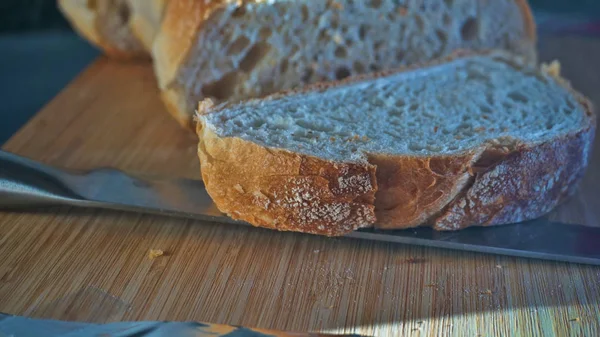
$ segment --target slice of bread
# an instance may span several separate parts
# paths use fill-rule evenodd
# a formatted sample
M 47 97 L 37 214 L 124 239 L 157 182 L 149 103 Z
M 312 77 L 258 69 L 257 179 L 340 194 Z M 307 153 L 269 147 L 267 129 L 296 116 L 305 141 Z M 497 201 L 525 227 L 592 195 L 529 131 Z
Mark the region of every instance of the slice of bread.
M 140 58 L 149 58 L 149 53 L 145 50 L 143 45 L 133 34 L 130 28 L 129 23 L 131 16 L 131 8 L 127 0 L 58 0 L 59 7 L 65 16 L 82 36 L 104 51 L 108 55 L 115 58 L 126 60 Z
M 235 218 L 263 227 L 328 235 L 340 235 L 356 229 L 374 225 L 387 230 L 429 225 L 439 230 L 456 230 L 470 226 L 514 223 L 538 217 L 548 212 L 572 192 L 584 172 L 594 137 L 596 120 L 590 103 L 555 73 L 549 74 L 525 63 L 523 59 L 500 51 L 473 54 L 462 53 L 426 66 L 353 78 L 343 81 L 316 85 L 303 89 L 239 103 L 225 103 L 211 108 L 208 100 L 200 104 L 197 129 L 202 176 L 208 192 L 220 210 Z
M 216 101 L 238 101 L 325 80 L 339 80 L 347 76 L 388 69 L 443 57 L 458 49 L 506 49 L 535 60 L 535 26 L 526 0 L 444 0 L 412 1 L 372 0 L 286 1 L 282 0 L 214 1 L 172 0 L 165 14 L 164 22 L 153 46 L 156 74 L 168 109 L 181 124 L 191 126 L 192 117 L 198 101 L 208 97 Z
M 129 23 L 132 32 L 143 45 L 146 50 L 150 53 L 151 52 L 153 43 L 162 22 L 163 14 L 169 0 L 128 0 L 132 13 Z

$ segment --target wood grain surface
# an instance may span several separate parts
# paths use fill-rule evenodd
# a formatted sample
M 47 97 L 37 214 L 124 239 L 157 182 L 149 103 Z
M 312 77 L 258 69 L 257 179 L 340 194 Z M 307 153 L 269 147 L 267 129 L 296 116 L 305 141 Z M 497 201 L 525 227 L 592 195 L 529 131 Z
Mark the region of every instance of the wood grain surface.
M 65 208 L 28 213 L 0 212 L 0 312 L 37 317 L 97 322 L 132 320 L 189 320 L 291 331 L 317 331 L 333 333 L 358 333 L 370 335 L 461 336 L 557 335 L 600 336 L 600 267 L 541 261 L 338 238 L 330 238 L 138 214 Z M 200 178 L 195 136 L 183 131 L 163 110 L 149 64 L 117 64 L 101 58 L 87 69 L 6 144 L 4 149 L 51 164 L 73 168 L 112 166 L 126 170 L 164 175 Z M 600 103 L 600 41 L 566 37 L 541 39 L 541 59 L 561 59 L 565 75 L 584 93 Z M 578 196 L 555 212 L 554 217 L 573 222 L 598 223 L 600 208 L 600 146 L 595 147 L 592 163 Z M 147 256 L 150 249 L 164 249 L 165 255 L 152 259 Z

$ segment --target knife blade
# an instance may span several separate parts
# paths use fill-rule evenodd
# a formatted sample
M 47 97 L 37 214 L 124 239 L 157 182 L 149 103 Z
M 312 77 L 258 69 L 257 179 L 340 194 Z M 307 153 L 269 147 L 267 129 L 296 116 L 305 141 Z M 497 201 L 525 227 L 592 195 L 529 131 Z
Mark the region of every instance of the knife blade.
M 312 333 L 300 333 L 269 330 L 200 322 L 137 321 L 133 322 L 114 322 L 102 324 L 29 318 L 29 317 L 16 316 L 0 313 L 0 336 L 35 337 L 39 336 L 52 337 L 61 337 L 76 336 L 83 337 L 102 336 L 125 337 L 168 337 L 173 336 L 208 337 L 292 337 L 362 337 L 355 334 L 347 335 Z
M 161 178 L 136 175 L 109 168 L 104 168 L 87 171 L 66 170 L 53 167 L 4 151 L 0 151 L 0 208 L 9 209 L 64 205 L 78 207 L 88 207 L 147 213 L 189 218 L 215 222 L 248 225 L 243 222 L 233 220 L 220 212 L 216 207 L 207 193 L 202 182 L 198 180 Z M 362 229 L 346 235 L 351 238 L 468 251 L 587 264 L 600 265 L 600 228 L 554 222 L 544 218 L 521 223 L 496 227 L 475 227 L 453 232 L 441 232 L 426 228 L 395 230 Z

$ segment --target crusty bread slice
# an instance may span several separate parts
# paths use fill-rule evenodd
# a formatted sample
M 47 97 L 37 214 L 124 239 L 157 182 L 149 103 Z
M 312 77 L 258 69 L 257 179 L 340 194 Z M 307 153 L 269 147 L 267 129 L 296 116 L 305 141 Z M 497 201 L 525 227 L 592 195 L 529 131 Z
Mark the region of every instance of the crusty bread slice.
M 131 15 L 131 9 L 127 0 L 58 0 L 59 7 L 65 16 L 79 33 L 95 45 L 100 48 L 108 55 L 115 58 L 122 59 L 149 58 L 149 54 L 144 48 L 142 44 L 133 34 L 129 26 L 129 22 Z
M 359 77 L 238 103 L 225 103 L 211 108 L 208 100 L 200 104 L 197 128 L 202 175 L 208 192 L 220 210 L 234 218 L 269 228 L 329 235 L 339 235 L 376 223 L 379 228 L 394 229 L 430 225 L 439 230 L 454 230 L 476 225 L 493 225 L 517 222 L 538 217 L 548 212 L 572 192 L 587 165 L 595 130 L 596 119 L 590 103 L 555 74 L 550 74 L 528 65 L 521 58 L 497 51 L 477 54 L 466 53 L 422 67 Z
M 143 45 L 146 50 L 150 53 L 152 49 L 153 42 L 162 22 L 163 13 L 169 0 L 128 0 L 132 12 L 129 24 L 132 32 Z
M 383 0 L 355 1 L 351 0 L 311 1 L 304 0 L 288 1 L 172 0 L 165 14 L 164 22 L 153 46 L 153 59 L 163 98 L 169 110 L 181 124 L 191 126 L 192 117 L 198 101 L 208 97 L 216 101 L 235 101 L 251 97 L 259 97 L 280 90 L 285 90 L 320 81 L 341 79 L 347 76 L 388 69 L 442 57 L 458 49 L 506 49 L 535 60 L 535 26 L 526 0 L 455 0 L 401 1 Z

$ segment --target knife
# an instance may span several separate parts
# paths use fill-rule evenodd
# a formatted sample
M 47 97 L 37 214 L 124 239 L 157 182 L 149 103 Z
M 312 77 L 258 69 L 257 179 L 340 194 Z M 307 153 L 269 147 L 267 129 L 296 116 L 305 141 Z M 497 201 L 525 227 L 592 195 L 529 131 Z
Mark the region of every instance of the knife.
M 231 219 L 218 210 L 207 193 L 202 182 L 198 180 L 161 178 L 130 174 L 111 168 L 104 168 L 87 171 L 67 170 L 49 166 L 5 151 L 0 151 L 0 209 L 27 209 L 50 206 L 67 206 L 97 208 L 157 214 L 233 224 L 248 224 Z M 600 228 L 554 222 L 544 218 L 515 224 L 493 227 L 474 227 L 454 232 L 441 232 L 428 228 L 393 230 L 363 229 L 350 233 L 346 237 L 397 243 L 540 259 L 596 265 L 600 264 Z
M 16 316 L 0 313 L 0 336 L 35 337 L 41 336 L 50 337 L 84 337 L 101 336 L 124 337 L 162 337 L 179 336 L 202 337 L 324 337 L 361 337 L 357 334 L 347 335 L 312 333 L 294 333 L 278 331 L 199 322 L 164 322 L 152 321 L 130 322 L 115 322 L 103 324 L 63 321 L 43 319 L 37 319 L 26 317 Z

